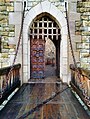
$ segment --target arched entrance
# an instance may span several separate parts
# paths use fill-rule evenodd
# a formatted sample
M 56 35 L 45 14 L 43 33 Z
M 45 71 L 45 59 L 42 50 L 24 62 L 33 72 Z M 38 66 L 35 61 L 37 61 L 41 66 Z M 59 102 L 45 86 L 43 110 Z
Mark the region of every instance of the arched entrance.
M 68 50 L 67 37 L 68 39 L 67 34 L 67 26 L 66 19 L 64 15 L 60 10 L 47 0 L 45 1 L 44 1 L 40 3 L 31 9 L 30 9 L 26 15 L 24 20 L 23 33 L 23 57 L 26 57 L 23 60 L 23 75 L 22 73 L 23 77 L 23 82 L 28 82 L 28 79 L 30 79 L 30 40 L 31 40 L 29 36 L 30 36 L 29 31 L 30 27 L 29 29 L 30 25 L 36 17 L 37 16 L 40 14 L 45 13 L 47 13 L 51 15 L 52 17 L 53 15 L 54 20 L 57 21 L 58 24 L 60 29 L 61 29 L 61 36 L 60 51 L 60 70 L 59 74 L 61 79 L 65 82 L 68 82 L 68 57 L 67 59 L 68 55 Z
M 60 29 L 58 25 L 54 19 L 55 18 L 48 13 L 43 13 L 37 16 L 36 17 L 33 21 L 30 26 L 29 32 L 30 36 L 30 55 L 31 53 L 30 58 L 31 58 L 30 67 L 31 65 L 30 70 L 30 76 L 32 79 L 37 78 L 35 79 L 40 79 L 50 76 L 55 75 L 59 77 L 60 77 L 60 47 L 61 36 Z M 55 47 L 55 52 L 53 49 L 53 43 Z M 46 51 L 48 56 L 45 56 Z M 53 42 L 48 42 L 51 40 Z

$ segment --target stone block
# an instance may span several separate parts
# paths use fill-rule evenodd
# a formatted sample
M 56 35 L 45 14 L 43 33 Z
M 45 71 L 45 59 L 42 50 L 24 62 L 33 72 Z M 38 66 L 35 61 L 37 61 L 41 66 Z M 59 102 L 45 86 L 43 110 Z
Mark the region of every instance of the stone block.
M 90 36 L 90 32 L 88 31 L 82 31 L 81 35 L 82 33 L 82 36 Z
M 3 6 L 0 6 L 0 12 L 3 12 L 7 10 L 7 8 L 4 4 Z
M 12 65 L 15 55 L 16 54 L 11 53 L 10 55 L 9 53 L 9 60 L 11 64 Z
M 64 75 L 68 73 L 67 66 L 68 65 L 63 65 L 62 69 L 63 67 L 62 72 Z
M 69 15 L 69 20 L 72 21 L 80 20 L 80 13 L 76 13 L 70 12 Z
M 78 1 L 76 0 L 70 0 L 70 2 L 75 3 Z
M 77 51 L 78 49 L 82 49 L 82 43 L 77 43 L 76 46 Z
M 80 60 L 80 52 L 78 51 L 74 51 L 74 54 L 76 62 L 79 62 Z M 70 50 L 69 52 L 69 64 L 73 63 L 73 58 Z
M 15 0 L 18 2 L 22 2 L 22 0 Z M 9 0 L 12 1 L 14 0 Z
M 80 16 L 81 20 L 89 20 L 89 16 L 87 15 L 82 15 Z
M 14 11 L 14 6 L 7 6 L 7 11 L 12 12 Z
M 15 13 L 17 11 L 22 11 L 23 7 L 22 2 L 14 2 L 14 9 Z
M 21 12 L 12 12 L 10 13 L 9 14 L 9 24 L 20 25 L 21 23 L 22 16 Z
M 90 21 L 85 21 L 87 20 L 83 21 L 83 26 L 90 26 Z
M 36 4 L 34 11 L 35 9 L 35 12 L 39 14 L 43 12 L 42 6 L 40 2 L 37 6 Z
M 10 62 L 4 62 L 3 64 L 2 62 L 2 67 L 5 67 L 10 66 Z
M 2 49 L 2 53 L 8 53 L 9 51 L 9 49 Z
M 65 27 L 64 25 L 61 29 L 61 34 L 63 35 L 67 35 L 68 33 L 66 25 Z
M 43 1 L 45 2 L 41 2 L 41 4 L 43 12 L 47 12 L 51 11 L 51 8 L 53 12 L 57 12 L 55 11 L 53 11 L 51 4 L 49 1 Z
M 16 42 L 15 37 L 9 37 L 8 44 L 16 44 Z
M 90 41 L 89 42 L 90 36 L 82 36 L 82 42 L 85 43 L 89 43 Z
M 51 3 L 50 10 L 51 15 L 55 16 L 59 13 L 59 9 L 58 9 L 52 4 Z M 43 7 L 44 7 L 44 6 L 43 5 Z
M 67 57 L 68 56 L 68 52 L 66 47 L 62 48 L 64 49 L 62 53 L 62 57 Z
M 27 64 L 26 67 L 24 64 L 23 71 L 24 72 L 28 72 L 27 66 L 28 68 Z
M 28 25 L 26 24 L 24 24 L 23 27 L 23 33 L 27 33 L 30 34 L 30 30 Z
M 76 42 L 77 44 L 77 42 L 81 42 L 81 35 L 71 35 L 71 38 L 72 42 Z
M 67 84 L 68 80 L 68 75 L 65 75 L 64 73 L 63 77 L 62 81 L 63 79 L 63 82 L 66 82 Z
M 15 38 L 18 40 L 20 33 L 21 28 L 21 24 L 17 25 L 15 25 Z
M 23 74 L 23 81 L 21 82 L 26 83 L 28 82 L 28 73 L 27 72 L 23 72 L 22 76 Z
M 75 21 L 75 25 L 76 27 L 80 27 L 83 26 L 83 21 Z
M 77 63 L 78 62 L 80 61 L 80 52 L 74 52 L 74 55 Z
M 75 34 L 75 22 L 74 21 L 70 21 L 69 23 L 70 31 L 71 34 Z
M 77 12 L 81 13 L 90 12 L 90 7 L 86 8 L 82 7 L 83 8 L 77 8 Z
M 2 53 L 1 56 L 3 58 L 8 58 L 8 53 Z
M 24 65 L 28 65 L 28 58 L 27 54 L 23 54 L 24 59 L 23 60 Z
M 76 50 L 76 42 L 72 42 L 72 47 L 75 52 Z M 70 45 L 69 44 L 69 46 L 70 46 Z
M 23 46 L 24 50 L 23 53 L 26 54 L 27 54 L 27 49 L 28 51 L 27 47 L 28 49 L 27 44 L 24 44 Z
M 90 71 L 90 64 L 88 63 L 81 62 L 81 67 L 85 69 L 89 69 Z
M 34 7 L 30 10 L 31 11 L 27 13 L 25 19 L 24 20 L 24 24 L 27 24 L 29 26 L 32 21 L 38 14 L 35 10 L 35 7 Z
M 64 16 L 64 13 L 60 13 L 60 10 L 59 12 L 56 16 L 57 19 L 60 24 L 61 25 L 58 27 L 62 28 L 60 27 L 65 27 L 66 26 L 67 28 L 67 22 Z
M 76 12 L 77 5 L 76 2 L 73 2 L 69 4 L 70 9 L 69 7 L 70 11 L 72 11 L 73 13 Z
M 29 38 L 27 33 L 23 33 L 23 40 L 24 38 L 23 43 L 26 44 L 28 43 L 28 39 L 29 40 L 31 39 Z
M 68 61 L 67 57 L 63 57 L 63 63 L 62 61 L 63 65 L 67 65 Z

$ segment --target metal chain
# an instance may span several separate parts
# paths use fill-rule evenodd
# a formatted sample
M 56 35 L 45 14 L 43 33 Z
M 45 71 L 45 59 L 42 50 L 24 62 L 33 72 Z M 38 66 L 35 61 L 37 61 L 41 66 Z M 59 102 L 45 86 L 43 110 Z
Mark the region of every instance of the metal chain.
M 16 50 L 14 59 L 12 65 L 14 65 L 14 63 L 15 63 L 18 52 L 20 44 L 20 42 L 22 34 L 23 28 L 24 17 L 25 9 L 25 5 L 24 8 L 22 17 L 21 28 L 19 38 Z
M 67 3 L 65 1 L 65 4 L 66 16 L 67 23 L 68 33 L 69 40 L 71 51 L 72 56 L 74 65 L 76 70 L 77 71 L 79 80 L 80 80 L 80 79 L 79 75 L 83 75 L 82 74 L 77 66 L 76 59 L 75 58 L 73 49 L 72 44 L 70 33 L 69 21 L 68 18 L 67 7 Z
M 70 31 L 68 18 L 67 9 L 67 3 L 65 2 L 66 15 L 67 24 L 68 30 L 68 34 L 70 45 L 72 55 L 75 68 L 77 72 L 77 76 L 79 79 L 80 80 L 81 80 L 81 76 L 83 76 L 88 77 L 85 75 L 83 75 L 81 71 L 77 66 L 74 54 L 71 40 Z M 86 96 L 85 94 L 86 97 L 84 98 L 88 98 L 87 94 Z M 82 83 L 82 85 L 83 85 L 83 84 Z
M 8 74 L 8 77 L 13 69 L 13 66 L 15 63 L 19 49 L 21 38 L 23 29 L 24 17 L 26 4 L 25 3 L 23 11 L 22 18 L 21 26 L 20 33 L 17 45 L 15 55 L 13 62 L 11 66 L 11 68 Z
M 77 68 L 77 64 L 75 58 L 73 49 L 72 44 L 70 33 L 69 20 L 68 19 L 67 6 L 67 2 L 65 2 L 65 6 L 66 14 L 67 25 L 68 31 L 68 36 L 70 45 L 71 51 L 72 56 L 75 67 L 76 68 Z

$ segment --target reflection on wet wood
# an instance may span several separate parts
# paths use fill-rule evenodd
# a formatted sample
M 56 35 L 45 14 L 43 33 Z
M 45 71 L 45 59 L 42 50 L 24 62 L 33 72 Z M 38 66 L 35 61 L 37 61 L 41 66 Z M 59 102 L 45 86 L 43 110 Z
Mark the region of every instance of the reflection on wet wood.
M 49 97 L 54 95 L 57 90 L 61 90 L 66 87 L 65 86 L 64 84 L 63 86 L 60 84 L 57 89 L 57 85 L 54 83 L 38 83 L 34 84 L 24 84 L 20 90 L 18 92 L 8 104 L 0 113 L 0 118 L 3 119 L 17 119 L 24 114 L 25 114 L 31 110 L 36 106 L 40 104 Z M 53 99 L 51 100 L 46 104 L 39 108 L 38 108 L 31 114 L 27 117 L 21 119 L 89 119 L 89 117 L 85 111 L 74 96 L 72 94 L 69 88 L 62 93 L 58 95 Z

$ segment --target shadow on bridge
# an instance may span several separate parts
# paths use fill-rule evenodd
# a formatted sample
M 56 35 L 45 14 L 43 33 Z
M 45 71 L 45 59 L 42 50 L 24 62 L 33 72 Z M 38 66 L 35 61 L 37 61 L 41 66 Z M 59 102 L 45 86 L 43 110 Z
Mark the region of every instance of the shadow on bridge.
M 3 119 L 39 119 L 88 119 L 90 118 L 89 116 L 78 101 L 72 93 L 70 88 L 66 84 L 59 81 L 58 83 L 57 81 L 51 82 L 47 80 L 59 80 L 55 77 L 50 77 L 46 79 L 45 82 L 41 82 L 34 83 L 36 82 L 30 82 L 26 84 L 23 84 L 17 92 L 12 98 L 1 111 L 0 114 L 0 118 Z

